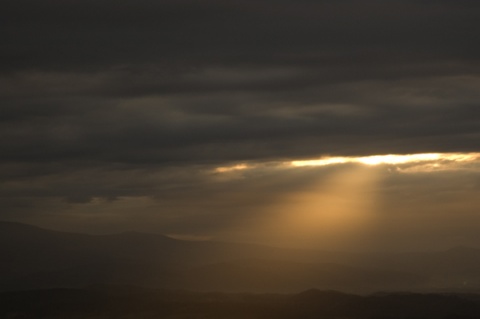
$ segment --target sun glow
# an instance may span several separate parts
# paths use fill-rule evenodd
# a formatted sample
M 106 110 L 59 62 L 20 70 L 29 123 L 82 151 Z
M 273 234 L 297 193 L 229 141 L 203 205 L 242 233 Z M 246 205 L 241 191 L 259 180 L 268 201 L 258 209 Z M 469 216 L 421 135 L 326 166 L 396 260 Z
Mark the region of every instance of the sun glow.
M 285 168 L 292 167 L 324 166 L 354 163 L 370 166 L 381 165 L 395 165 L 399 166 L 399 171 L 408 172 L 414 172 L 439 170 L 452 168 L 452 165 L 471 162 L 480 161 L 480 153 L 420 153 L 418 154 L 398 154 L 376 155 L 357 157 L 323 157 L 316 159 L 297 160 L 293 161 L 275 162 L 259 163 L 253 164 L 243 163 L 226 166 L 218 167 L 214 169 L 214 173 L 226 173 L 256 169 L 268 166 L 269 167 Z M 399 165 L 405 165 L 402 169 Z
M 362 157 L 326 157 L 318 159 L 310 160 L 294 161 L 290 162 L 290 165 L 295 167 L 312 166 L 324 166 L 333 164 L 348 163 L 359 163 L 367 165 L 375 165 L 388 164 L 393 165 L 414 163 L 438 161 L 450 161 L 459 162 L 474 161 L 480 159 L 480 153 L 423 153 L 421 154 L 416 154 L 398 155 L 394 154 L 366 156 Z
M 376 189 L 379 177 L 376 170 L 372 170 L 365 167 L 351 167 L 347 169 L 333 174 L 325 178 L 320 178 L 314 183 L 303 189 L 287 194 L 267 208 L 263 215 L 270 217 L 263 221 L 252 226 L 267 244 L 276 245 L 280 244 L 287 247 L 301 247 L 305 248 L 322 247 L 328 250 L 328 245 L 335 244 L 337 248 L 347 249 L 352 242 L 357 243 L 361 240 L 365 240 L 365 235 L 374 224 L 375 214 L 379 200 L 376 196 Z
M 275 191 L 280 191 L 281 196 L 269 196 L 257 214 L 250 216 L 234 226 L 231 237 L 241 242 L 245 237 L 249 241 L 285 247 L 312 248 L 347 250 L 354 248 L 368 249 L 378 244 L 375 236 L 384 231 L 381 226 L 384 223 L 396 223 L 390 219 L 395 217 L 383 212 L 390 210 L 398 210 L 409 205 L 403 201 L 403 194 L 401 202 L 394 202 L 399 208 L 390 206 L 400 188 L 391 184 L 400 175 L 426 174 L 436 179 L 445 176 L 452 176 L 451 172 L 462 172 L 459 182 L 470 172 L 480 172 L 480 153 L 421 153 L 419 154 L 393 154 L 351 157 L 328 157 L 291 161 L 286 160 L 280 161 L 236 163 L 226 166 L 214 168 L 214 178 L 222 182 L 241 179 L 246 182 L 250 179 L 255 181 L 259 190 L 270 188 Z M 413 202 L 421 202 L 424 194 L 404 197 Z M 447 192 L 443 188 L 433 193 L 452 197 L 457 193 Z M 423 183 L 419 186 L 423 191 L 434 184 Z M 254 187 L 247 192 L 256 197 L 256 188 Z M 423 180 L 426 176 L 418 178 L 414 177 L 414 181 Z M 405 176 L 402 183 L 409 181 L 409 177 Z M 268 179 L 274 177 L 274 182 Z

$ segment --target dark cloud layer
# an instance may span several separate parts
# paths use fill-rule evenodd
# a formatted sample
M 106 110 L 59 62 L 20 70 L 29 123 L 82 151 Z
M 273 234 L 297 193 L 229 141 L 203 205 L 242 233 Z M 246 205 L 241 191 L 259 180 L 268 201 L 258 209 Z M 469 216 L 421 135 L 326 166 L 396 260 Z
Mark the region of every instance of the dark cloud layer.
M 10 58 L 9 68 L 70 69 L 101 69 L 110 66 L 151 63 L 182 68 L 201 67 L 212 64 L 224 65 L 265 64 L 311 65 L 352 64 L 376 65 L 380 63 L 415 61 L 422 63 L 427 59 L 442 60 L 457 58 L 477 60 L 478 49 L 476 29 L 479 5 L 471 1 L 192 1 L 173 1 L 7 1 L 3 3 L 2 17 L 6 50 L 3 55 Z
M 141 1 L 62 1 L 6 0 L 0 6 L 0 148 L 0 198 L 9 211 L 33 212 L 49 201 L 63 199 L 67 203 L 88 203 L 96 197 L 112 201 L 125 197 L 164 198 L 173 190 L 204 194 L 216 191 L 207 172 L 217 166 L 243 161 L 260 163 L 327 155 L 354 155 L 439 152 L 477 152 L 480 138 L 480 54 L 479 33 L 480 3 L 472 0 L 421 0 L 221 1 L 209 0 Z

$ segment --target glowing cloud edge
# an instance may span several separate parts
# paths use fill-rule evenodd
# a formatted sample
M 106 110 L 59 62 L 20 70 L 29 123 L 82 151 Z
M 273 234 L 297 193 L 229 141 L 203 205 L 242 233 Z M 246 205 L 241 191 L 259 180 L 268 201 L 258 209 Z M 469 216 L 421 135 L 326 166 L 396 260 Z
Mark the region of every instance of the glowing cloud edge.
M 298 160 L 292 161 L 278 162 L 273 166 L 284 167 L 292 167 L 325 166 L 352 163 L 362 164 L 367 166 L 386 165 L 419 164 L 432 164 L 433 167 L 439 167 L 446 163 L 460 163 L 480 161 L 480 153 L 419 153 L 417 154 L 394 154 L 376 155 L 356 157 L 324 157 L 313 159 Z M 227 173 L 252 169 L 262 166 L 262 164 L 237 163 L 233 165 L 214 168 L 214 173 Z
M 377 165 L 388 164 L 393 165 L 424 162 L 441 161 L 463 162 L 480 160 L 480 153 L 422 153 L 418 154 L 398 154 L 376 155 L 360 157 L 327 157 L 311 160 L 292 161 L 290 165 L 296 167 L 309 166 L 321 166 L 344 163 L 358 163 L 372 166 Z

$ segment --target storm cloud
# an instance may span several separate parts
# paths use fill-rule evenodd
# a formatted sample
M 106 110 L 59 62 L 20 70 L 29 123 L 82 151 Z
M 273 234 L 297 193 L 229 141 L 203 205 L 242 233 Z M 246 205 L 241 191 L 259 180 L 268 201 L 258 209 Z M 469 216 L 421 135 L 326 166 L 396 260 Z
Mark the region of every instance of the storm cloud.
M 214 168 L 246 162 L 272 168 L 268 164 L 307 158 L 441 152 L 478 152 L 480 136 L 480 55 L 479 32 L 480 3 L 468 0 L 309 1 L 305 0 L 219 1 L 209 0 L 141 1 L 60 1 L 6 0 L 0 6 L 0 148 L 0 199 L 7 219 L 49 223 L 82 215 L 78 209 L 99 200 L 104 202 L 102 209 L 89 215 L 105 219 L 104 226 L 96 217 L 84 227 L 120 229 L 139 216 L 158 223 L 157 231 L 182 232 L 182 227 L 161 225 L 184 225 L 183 232 L 207 233 L 210 228 L 220 228 L 256 211 L 261 205 L 310 182 L 304 173 L 267 170 L 220 185 Z M 124 199 L 164 204 L 143 214 L 134 212 L 137 206 L 119 205 Z M 264 178 L 269 180 L 255 196 L 248 189 L 257 189 Z M 150 221 L 137 226 L 146 228 Z

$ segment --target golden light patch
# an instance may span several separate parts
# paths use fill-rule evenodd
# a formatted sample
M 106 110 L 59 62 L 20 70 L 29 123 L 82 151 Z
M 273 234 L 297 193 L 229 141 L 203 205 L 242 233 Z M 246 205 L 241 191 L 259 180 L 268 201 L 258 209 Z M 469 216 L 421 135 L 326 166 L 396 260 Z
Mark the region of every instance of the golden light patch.
M 243 170 L 247 169 L 252 168 L 252 166 L 245 164 L 235 164 L 237 165 L 229 166 L 219 167 L 215 169 L 215 172 L 222 173 L 224 173 L 234 171 Z
M 373 222 L 378 201 L 375 190 L 378 180 L 377 171 L 362 167 L 350 167 L 349 169 L 334 174 L 325 180 L 322 179 L 306 188 L 287 194 L 266 208 L 263 215 L 267 217 L 261 221 L 256 220 L 254 225 L 250 225 L 250 232 L 257 234 L 261 241 L 271 245 L 278 245 L 292 247 L 319 247 L 325 244 L 326 248 L 334 243 L 337 248 L 347 249 L 350 244 L 364 238 L 369 228 L 373 226 Z
M 345 163 L 358 163 L 368 165 L 380 165 L 385 164 L 394 165 L 427 162 L 462 162 L 480 160 L 480 153 L 423 153 L 419 154 L 415 154 L 399 155 L 395 154 L 366 156 L 362 157 L 327 157 L 318 159 L 295 161 L 290 162 L 290 165 L 295 167 L 314 166 L 322 166 Z
M 382 221 L 380 211 L 384 201 L 379 191 L 385 170 L 375 167 L 380 165 L 392 166 L 396 172 L 409 174 L 451 170 L 475 169 L 476 165 L 470 165 L 480 161 L 480 153 L 422 153 L 420 154 L 393 154 L 356 157 L 326 157 L 315 159 L 247 164 L 247 163 L 215 168 L 216 173 L 227 173 L 226 177 L 235 175 L 246 170 L 257 170 L 260 175 L 264 169 L 290 170 L 309 166 L 318 167 L 352 164 L 326 174 L 318 174 L 318 180 L 284 194 L 265 207 L 259 217 L 240 225 L 236 231 L 240 238 L 248 237 L 253 242 L 259 242 L 275 245 L 297 247 L 305 247 L 345 249 L 370 245 L 373 238 L 371 234 Z
M 376 155 L 357 157 L 324 157 L 316 159 L 297 160 L 293 161 L 275 162 L 271 162 L 256 164 L 250 164 L 244 163 L 227 166 L 218 167 L 214 169 L 214 173 L 225 173 L 260 168 L 264 166 L 282 169 L 282 168 L 295 167 L 322 166 L 337 165 L 341 164 L 354 163 L 370 166 L 381 165 L 406 165 L 409 167 L 403 167 L 398 171 L 407 172 L 417 172 L 456 168 L 453 166 L 458 163 L 463 163 L 480 161 L 480 153 L 421 153 L 419 154 L 398 154 Z

